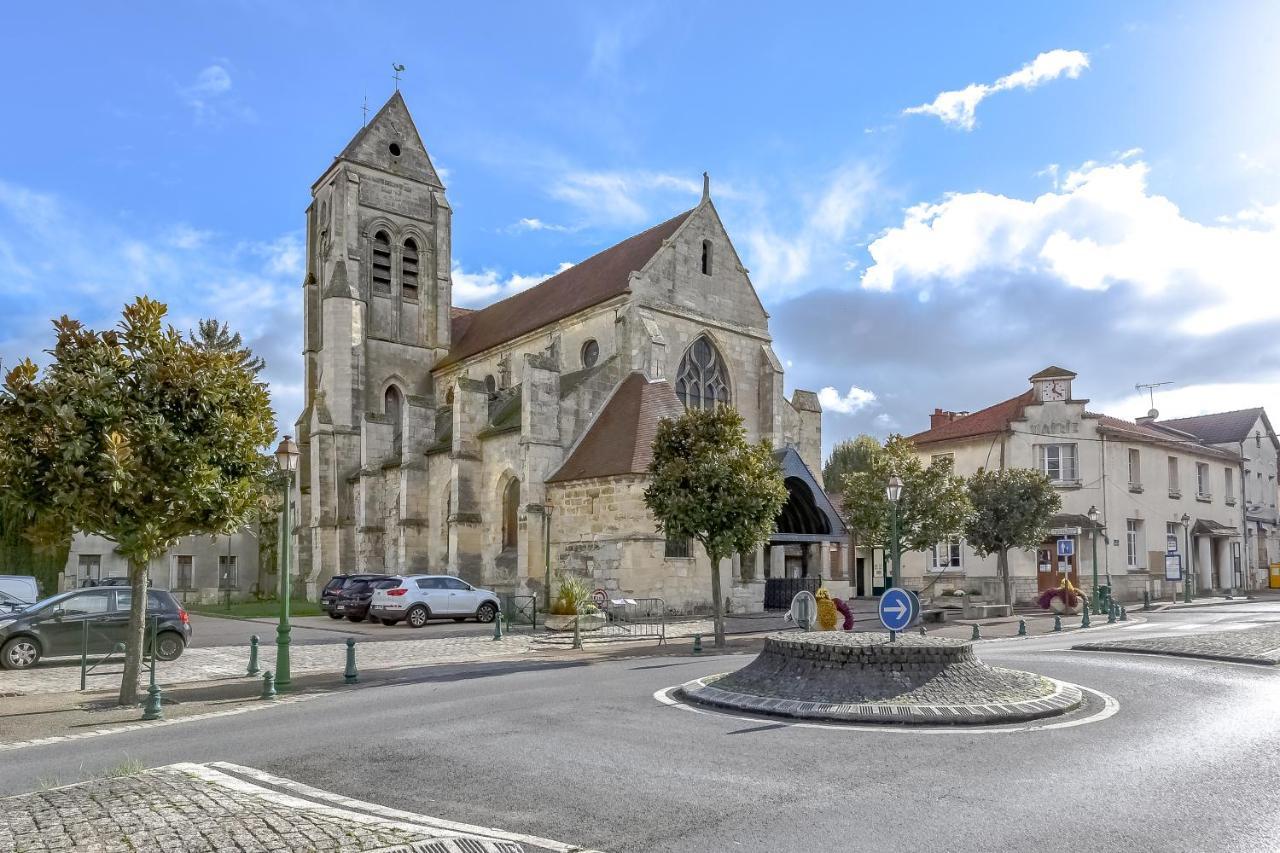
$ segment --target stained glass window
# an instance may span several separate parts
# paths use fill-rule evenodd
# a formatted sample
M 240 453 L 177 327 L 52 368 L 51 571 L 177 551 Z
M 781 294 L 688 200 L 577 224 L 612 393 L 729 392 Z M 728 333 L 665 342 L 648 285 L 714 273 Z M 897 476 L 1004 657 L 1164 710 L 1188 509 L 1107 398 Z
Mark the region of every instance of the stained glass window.
M 727 370 L 719 353 L 708 337 L 704 335 L 695 340 L 681 360 L 676 376 L 675 389 L 678 397 L 686 408 L 710 409 L 717 405 L 726 405 L 730 403 L 730 395 Z

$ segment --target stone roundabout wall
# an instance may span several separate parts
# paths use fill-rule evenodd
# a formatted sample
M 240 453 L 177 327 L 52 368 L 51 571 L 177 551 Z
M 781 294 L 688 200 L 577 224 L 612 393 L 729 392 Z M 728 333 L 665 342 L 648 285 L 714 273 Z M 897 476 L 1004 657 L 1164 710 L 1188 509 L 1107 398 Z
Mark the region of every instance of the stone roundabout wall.
M 760 656 L 737 672 L 688 682 L 678 692 L 687 701 L 728 709 L 806 719 L 852 722 L 884 722 L 930 724 L 987 724 L 1030 720 L 1074 710 L 1083 701 L 1079 690 L 1032 673 L 987 666 L 975 656 L 971 642 L 953 639 L 901 635 L 892 644 L 886 635 L 869 633 L 795 632 L 770 635 Z

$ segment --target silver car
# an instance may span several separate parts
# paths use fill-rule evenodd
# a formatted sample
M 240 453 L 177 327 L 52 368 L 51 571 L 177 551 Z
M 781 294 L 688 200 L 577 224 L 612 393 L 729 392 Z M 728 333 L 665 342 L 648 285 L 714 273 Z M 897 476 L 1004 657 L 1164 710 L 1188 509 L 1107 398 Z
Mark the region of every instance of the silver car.
M 497 594 L 489 590 L 477 588 L 456 577 L 448 575 L 408 575 L 381 582 L 374 591 L 370 604 L 369 615 L 389 626 L 405 620 L 413 628 L 421 628 L 430 619 L 451 618 L 458 623 L 472 617 L 482 623 L 491 623 L 500 611 L 500 604 Z M 400 581 L 395 586 L 389 581 Z

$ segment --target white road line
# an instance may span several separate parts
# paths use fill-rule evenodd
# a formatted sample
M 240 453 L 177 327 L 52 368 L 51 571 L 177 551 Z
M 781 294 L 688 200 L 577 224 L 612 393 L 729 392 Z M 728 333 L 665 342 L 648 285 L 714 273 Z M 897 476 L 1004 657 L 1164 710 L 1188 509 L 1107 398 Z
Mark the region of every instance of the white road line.
M 880 724 L 861 725 L 794 721 L 778 717 L 740 715 L 691 705 L 675 698 L 673 694 L 681 685 L 672 686 L 655 692 L 653 696 L 659 703 L 694 713 L 755 723 L 775 723 L 785 727 L 809 728 L 894 734 L 945 734 L 954 736 L 966 734 L 1009 734 L 1074 727 L 1104 720 L 1116 714 L 1120 707 L 1118 700 L 1105 693 L 1076 684 L 1049 678 L 1058 685 L 1074 687 L 1101 700 L 1104 706 L 1098 711 L 1085 717 L 1048 724 L 1038 724 L 1034 721 L 1019 726 L 985 727 L 963 725 L 931 726 Z
M 290 791 L 300 796 L 334 803 L 346 809 L 356 810 L 371 816 L 404 822 L 427 828 L 536 846 L 560 853 L 603 853 L 600 851 L 524 834 L 508 832 L 497 828 L 478 826 L 426 816 L 350 798 L 252 768 L 225 762 L 213 762 L 208 766 L 254 779 L 263 783 Z

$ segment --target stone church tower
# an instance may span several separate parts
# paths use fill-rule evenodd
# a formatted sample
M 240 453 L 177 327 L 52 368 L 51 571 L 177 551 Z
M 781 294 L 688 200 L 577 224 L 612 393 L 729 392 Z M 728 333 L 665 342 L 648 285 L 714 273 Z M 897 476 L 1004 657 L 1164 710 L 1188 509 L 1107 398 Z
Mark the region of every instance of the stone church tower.
M 767 314 L 711 200 L 708 182 L 698 205 L 590 257 L 536 286 L 476 311 L 451 307 L 450 210 L 442 185 L 398 91 L 315 182 L 308 214 L 305 296 L 305 407 L 296 425 L 302 459 L 298 485 L 297 572 L 310 597 L 333 574 L 360 571 L 446 573 L 504 593 L 545 598 L 558 573 L 577 574 L 597 588 L 631 598 L 662 598 L 669 609 L 708 605 L 711 567 L 705 554 L 687 542 L 666 541 L 642 500 L 656 423 L 688 408 L 733 405 L 743 416 L 748 438 L 772 443 L 792 497 L 768 546 L 717 566 L 738 610 L 763 607 L 766 578 L 831 575 L 844 559 L 845 530 L 821 486 L 821 406 L 809 390 L 784 396 L 782 366 L 771 346 Z

